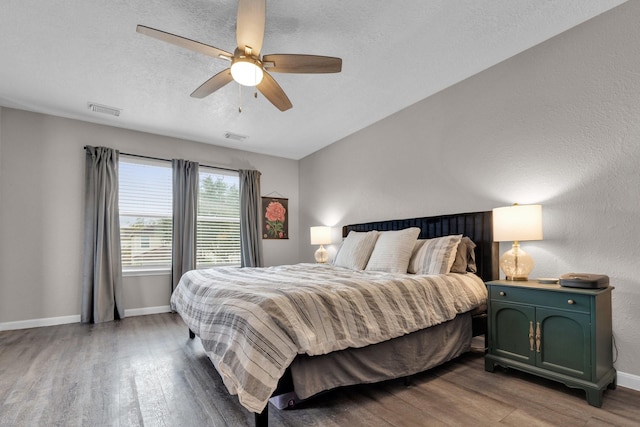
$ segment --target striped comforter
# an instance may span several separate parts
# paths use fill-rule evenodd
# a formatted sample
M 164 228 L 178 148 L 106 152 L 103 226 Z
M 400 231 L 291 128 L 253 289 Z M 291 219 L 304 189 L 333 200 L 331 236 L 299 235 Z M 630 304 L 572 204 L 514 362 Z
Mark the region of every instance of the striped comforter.
M 352 347 L 360 347 L 380 342 L 453 319 L 457 314 L 469 311 L 485 303 L 487 295 L 483 282 L 474 274 L 453 274 L 433 276 L 408 275 L 352 270 L 323 264 L 299 264 L 265 268 L 248 268 L 226 267 L 190 271 L 182 277 L 171 298 L 171 307 L 179 313 L 190 329 L 200 337 L 204 348 L 231 394 L 237 394 L 241 404 L 251 411 L 261 413 L 282 375 L 297 354 L 317 355 Z

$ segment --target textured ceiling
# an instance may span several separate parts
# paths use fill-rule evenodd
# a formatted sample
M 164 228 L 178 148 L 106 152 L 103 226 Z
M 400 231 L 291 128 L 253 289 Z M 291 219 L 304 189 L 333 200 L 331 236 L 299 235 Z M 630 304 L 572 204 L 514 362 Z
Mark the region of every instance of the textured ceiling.
M 227 67 L 229 63 L 179 48 L 135 32 L 137 23 L 196 40 L 232 52 L 235 47 L 236 0 L 0 0 L 0 105 L 295 159 L 299 159 L 381 119 L 624 2 L 620 0 L 355 0 L 297 1 L 273 0 L 267 2 L 266 31 L 262 53 L 302 53 L 342 57 L 343 73 L 318 75 L 273 74 L 294 105 L 292 109 L 282 113 L 260 95 L 255 99 L 252 91 L 233 82 L 203 100 L 188 95 L 212 75 Z M 118 118 L 89 111 L 88 101 L 123 109 Z M 243 142 L 224 138 L 227 132 L 248 136 Z

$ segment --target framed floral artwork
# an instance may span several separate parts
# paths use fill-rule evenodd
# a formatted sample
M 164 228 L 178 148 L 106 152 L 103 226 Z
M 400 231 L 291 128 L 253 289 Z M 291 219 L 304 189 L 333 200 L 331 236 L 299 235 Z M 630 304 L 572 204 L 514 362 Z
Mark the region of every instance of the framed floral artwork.
M 262 233 L 263 239 L 274 239 L 279 240 L 284 239 L 288 239 L 288 199 L 282 198 L 262 197 L 262 211 L 263 215 L 262 222 Z

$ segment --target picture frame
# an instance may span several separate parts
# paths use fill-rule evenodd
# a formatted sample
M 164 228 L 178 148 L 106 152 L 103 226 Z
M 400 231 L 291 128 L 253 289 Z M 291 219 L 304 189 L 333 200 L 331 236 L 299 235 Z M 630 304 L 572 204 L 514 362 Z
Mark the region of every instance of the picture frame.
M 288 199 L 284 198 L 268 197 L 262 197 L 262 238 L 268 240 L 285 240 L 289 238 L 288 231 Z

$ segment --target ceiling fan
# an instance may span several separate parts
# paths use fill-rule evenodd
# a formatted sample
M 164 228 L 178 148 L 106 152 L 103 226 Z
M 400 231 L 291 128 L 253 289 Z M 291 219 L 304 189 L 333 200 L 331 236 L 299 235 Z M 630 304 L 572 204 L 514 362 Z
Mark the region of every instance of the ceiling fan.
M 341 58 L 299 54 L 272 54 L 261 56 L 265 25 L 266 7 L 266 0 L 239 0 L 236 31 L 237 47 L 232 54 L 224 50 L 186 38 L 141 25 L 137 26 L 136 32 L 203 54 L 231 62 L 230 67 L 218 73 L 206 81 L 190 95 L 196 98 L 203 98 L 211 94 L 233 80 L 244 86 L 254 86 L 275 106 L 282 111 L 290 109 L 292 105 L 288 97 L 269 72 L 292 73 L 336 73 L 341 71 L 342 63 Z

